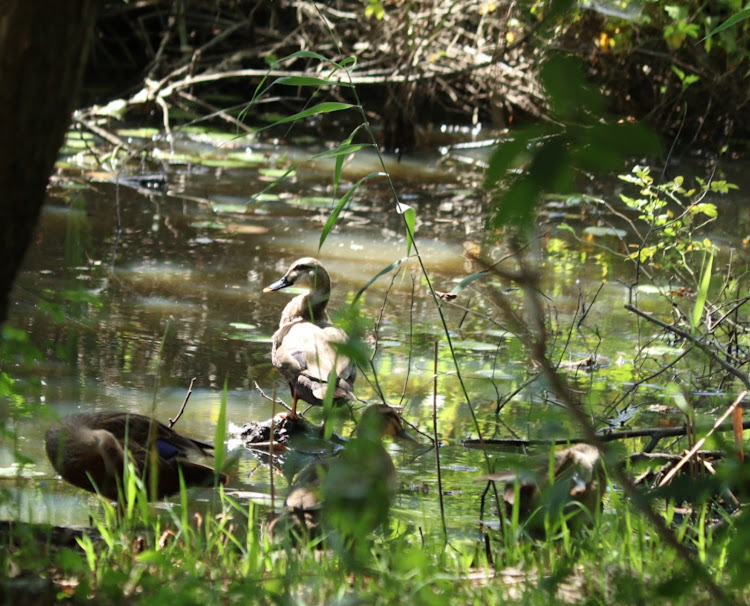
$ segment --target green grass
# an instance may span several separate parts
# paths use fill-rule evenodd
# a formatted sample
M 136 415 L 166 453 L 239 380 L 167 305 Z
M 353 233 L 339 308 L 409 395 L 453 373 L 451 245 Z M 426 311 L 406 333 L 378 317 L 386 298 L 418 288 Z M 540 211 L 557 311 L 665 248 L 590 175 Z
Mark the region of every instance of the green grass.
M 18 538 L 20 546 L 3 548 L 2 587 L 15 587 L 19 578 L 37 577 L 53 579 L 54 592 L 76 603 L 91 599 L 97 603 L 222 604 L 233 603 L 314 604 L 351 603 L 376 604 L 499 604 L 503 603 L 544 604 L 573 601 L 594 604 L 670 603 L 691 604 L 709 601 L 710 595 L 684 562 L 661 542 L 618 492 L 610 492 L 604 514 L 596 516 L 593 526 L 573 536 L 563 521 L 546 520 L 547 537 L 536 541 L 524 536 L 523 528 L 509 524 L 504 535 L 498 531 L 441 540 L 434 520 L 392 518 L 388 527 L 360 539 L 367 557 L 353 561 L 346 552 L 269 544 L 264 528 L 268 513 L 252 503 L 239 503 L 217 488 L 215 502 L 201 512 L 189 505 L 184 490 L 179 504 L 157 514 L 152 506 L 142 506 L 142 486 L 135 494 L 136 505 L 120 518 L 108 502 L 94 522 L 100 538 L 79 537 L 77 546 L 57 548 L 32 536 Z M 715 536 L 698 531 L 704 520 L 699 516 L 694 523 L 677 525 L 679 533 L 720 586 L 732 588 L 741 584 L 741 572 L 732 572 L 728 555 L 737 536 Z

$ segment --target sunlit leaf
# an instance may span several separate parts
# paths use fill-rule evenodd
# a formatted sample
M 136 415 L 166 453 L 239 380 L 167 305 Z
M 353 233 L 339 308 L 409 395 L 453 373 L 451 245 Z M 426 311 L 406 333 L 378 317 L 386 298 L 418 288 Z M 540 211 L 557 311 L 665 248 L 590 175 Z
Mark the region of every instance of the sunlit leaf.
M 693 206 L 689 209 L 692 214 L 696 214 L 700 213 L 704 214 L 709 217 L 714 218 L 718 217 L 718 211 L 716 205 L 712 203 L 700 203 Z
M 407 243 L 407 256 L 409 255 L 413 242 L 413 238 L 415 233 L 416 223 L 416 212 L 414 208 L 399 202 L 396 208 L 399 214 L 403 215 L 406 227 Z
M 583 232 L 590 235 L 599 237 L 608 236 L 614 236 L 620 238 L 624 238 L 627 234 L 626 230 L 618 229 L 613 227 L 603 226 L 591 226 L 584 228 Z

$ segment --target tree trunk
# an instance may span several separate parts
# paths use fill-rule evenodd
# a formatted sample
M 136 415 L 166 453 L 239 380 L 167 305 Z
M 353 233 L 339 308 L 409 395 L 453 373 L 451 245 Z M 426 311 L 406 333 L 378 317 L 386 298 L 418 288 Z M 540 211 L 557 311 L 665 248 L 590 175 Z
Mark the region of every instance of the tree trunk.
M 44 198 L 46 186 L 69 122 L 81 81 L 88 46 L 96 14 L 97 0 L 2 0 L 0 13 L 0 325 L 7 319 L 8 297 L 15 277 L 32 237 Z

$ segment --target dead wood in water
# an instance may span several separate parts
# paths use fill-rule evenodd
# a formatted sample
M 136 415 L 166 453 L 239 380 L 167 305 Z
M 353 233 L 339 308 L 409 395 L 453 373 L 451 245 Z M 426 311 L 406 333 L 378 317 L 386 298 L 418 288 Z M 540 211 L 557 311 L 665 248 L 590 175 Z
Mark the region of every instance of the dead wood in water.
M 650 437 L 651 441 L 642 452 L 651 453 L 661 438 L 686 436 L 688 431 L 685 425 L 665 428 L 660 427 L 623 430 L 597 434 L 598 438 L 601 442 L 610 442 L 627 439 L 643 437 Z M 483 439 L 485 446 L 494 447 L 500 450 L 514 450 L 538 446 L 563 445 L 582 443 L 588 439 L 581 437 L 551 439 L 489 438 Z M 471 448 L 481 448 L 480 440 L 476 439 L 467 439 L 460 442 L 465 446 Z M 732 422 L 727 422 L 720 425 L 716 431 L 724 432 L 733 430 Z M 744 430 L 750 429 L 750 420 L 741 423 Z

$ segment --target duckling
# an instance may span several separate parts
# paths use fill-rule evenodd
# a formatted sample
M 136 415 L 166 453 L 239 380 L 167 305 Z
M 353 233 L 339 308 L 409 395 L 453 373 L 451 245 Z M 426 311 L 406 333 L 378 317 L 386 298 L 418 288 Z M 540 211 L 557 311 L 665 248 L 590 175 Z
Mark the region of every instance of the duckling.
M 538 473 L 526 474 L 519 474 L 512 472 L 492 474 L 479 478 L 475 481 L 491 481 L 504 483 L 503 497 L 507 516 L 511 517 L 516 498 L 515 483 L 519 481 L 519 520 L 530 523 L 529 529 L 533 534 L 543 528 L 542 517 L 534 514 L 541 506 L 567 515 L 576 513 L 580 508 L 575 502 L 581 505 L 592 514 L 601 509 L 603 495 L 605 488 L 605 477 L 599 450 L 591 444 L 579 443 L 554 454 L 553 484 L 549 486 L 549 476 L 546 466 L 540 466 Z M 576 526 L 580 525 L 582 516 L 575 516 Z
M 64 480 L 80 488 L 98 493 L 111 500 L 117 500 L 122 489 L 125 457 L 133 463 L 137 474 L 143 479 L 147 490 L 151 491 L 151 467 L 155 462 L 157 471 L 155 494 L 149 494 L 150 499 L 158 499 L 180 492 L 179 476 L 181 471 L 186 486 L 212 486 L 216 473 L 211 467 L 190 461 L 185 455 L 192 453 L 210 456 L 206 451 L 212 449 L 211 445 L 183 436 L 154 419 L 139 414 L 119 412 L 100 412 L 69 415 L 48 429 L 45 436 L 45 448 L 50 462 Z M 219 481 L 226 483 L 227 477 L 219 472 Z
M 322 405 L 328 388 L 329 377 L 335 370 L 336 380 L 333 402 L 338 405 L 354 399 L 353 386 L 358 369 L 351 359 L 337 351 L 336 344 L 346 344 L 349 338 L 343 330 L 331 324 L 326 313 L 331 287 L 329 275 L 321 263 L 312 257 L 296 260 L 281 279 L 265 288 L 264 292 L 278 291 L 294 284 L 309 286 L 311 291 L 295 297 L 286 305 L 281 315 L 279 326 L 272 339 L 272 362 L 289 384 L 293 400 L 291 417 L 296 417 L 298 400 L 302 400 L 312 405 Z
M 288 494 L 282 513 L 269 524 L 268 530 L 273 539 L 284 536 L 315 538 L 320 536 L 321 521 L 336 531 L 339 538 L 362 536 L 386 521 L 391 502 L 397 488 L 396 468 L 382 443 L 382 437 L 389 436 L 407 441 L 416 442 L 406 431 L 398 412 L 386 405 L 371 405 L 364 412 L 356 430 L 355 437 L 348 442 L 340 457 L 317 462 L 301 472 Z

